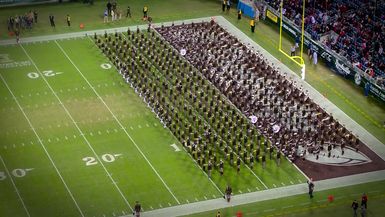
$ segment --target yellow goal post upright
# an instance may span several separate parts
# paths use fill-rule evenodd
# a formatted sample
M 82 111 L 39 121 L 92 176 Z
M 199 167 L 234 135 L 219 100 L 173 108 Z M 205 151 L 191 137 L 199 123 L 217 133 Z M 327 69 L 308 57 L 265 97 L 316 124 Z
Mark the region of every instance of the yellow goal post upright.
M 301 67 L 301 76 L 302 80 L 305 80 L 305 63 L 303 57 L 304 36 L 305 13 L 305 4 L 306 0 L 302 0 L 303 3 L 302 8 L 302 21 L 301 32 L 301 36 L 300 53 L 298 57 L 298 55 L 292 56 L 288 55 L 283 49 L 282 51 L 282 37 L 283 17 L 283 1 L 285 0 L 281 0 L 280 5 L 280 25 L 279 40 L 279 44 L 278 48 L 281 53 L 282 53 L 294 62 Z

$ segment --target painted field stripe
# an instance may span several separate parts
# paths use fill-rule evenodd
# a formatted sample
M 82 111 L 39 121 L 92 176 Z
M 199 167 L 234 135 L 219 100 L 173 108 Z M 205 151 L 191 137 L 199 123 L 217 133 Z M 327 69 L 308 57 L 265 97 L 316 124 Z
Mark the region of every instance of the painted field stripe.
M 42 140 L 38 134 L 37 133 L 30 120 L 26 114 L 25 113 L 19 102 L 1 74 L 0 73 L 0 77 L 3 82 L 13 97 L 16 103 L 26 119 L 30 127 L 34 133 L 41 145 L 43 149 L 53 166 L 64 185 L 67 191 L 72 199 L 78 210 L 82 217 L 83 216 L 84 217 L 84 215 L 78 204 L 69 188 L 68 187 L 61 174 L 58 169 L 49 153 L 44 145 Z M 20 45 L 24 52 L 26 53 L 30 60 L 32 60 L 21 45 Z
M 30 214 L 24 202 L 24 201 L 21 196 L 19 190 L 16 185 L 12 177 L 12 176 L 9 171 L 2 157 L 0 155 L 0 159 L 5 169 L 7 174 L 10 179 L 15 190 L 19 198 L 26 213 L 28 217 L 30 217 Z
M 73 62 L 69 57 L 67 54 L 59 44 L 56 40 L 55 42 L 60 49 L 67 58 L 79 73 L 90 87 L 94 92 L 96 95 L 105 106 L 111 114 L 115 120 L 123 130 L 128 137 L 132 142 L 142 156 L 147 162 L 166 188 L 176 201 L 179 205 L 180 204 L 179 200 L 177 198 L 163 179 L 148 159 L 144 154 L 137 144 L 130 135 L 119 120 L 118 120 L 116 116 L 101 97 L 96 91 L 94 87 L 90 84 L 88 80 L 79 69 Z

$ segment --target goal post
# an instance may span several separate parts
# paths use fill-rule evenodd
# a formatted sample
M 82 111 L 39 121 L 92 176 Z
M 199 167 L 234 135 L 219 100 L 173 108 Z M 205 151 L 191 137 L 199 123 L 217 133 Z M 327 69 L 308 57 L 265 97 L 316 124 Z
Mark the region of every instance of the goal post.
M 305 0 L 302 0 L 302 16 L 301 35 L 300 49 L 300 53 L 301 54 L 292 56 L 290 55 L 282 49 L 282 38 L 283 18 L 283 0 L 281 0 L 280 5 L 280 23 L 279 40 L 279 44 L 278 48 L 280 52 L 290 59 L 295 63 L 301 67 L 301 76 L 304 81 L 305 77 L 305 63 L 303 58 L 304 38 L 304 34 L 305 14 Z

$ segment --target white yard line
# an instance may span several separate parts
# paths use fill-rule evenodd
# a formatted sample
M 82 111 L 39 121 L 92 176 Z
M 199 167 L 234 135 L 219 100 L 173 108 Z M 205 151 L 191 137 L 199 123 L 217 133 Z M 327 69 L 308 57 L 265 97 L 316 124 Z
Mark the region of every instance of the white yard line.
M 176 201 L 179 205 L 180 204 L 179 200 L 177 198 L 163 179 L 148 159 L 144 154 L 137 144 L 130 135 L 127 131 L 125 127 L 123 125 L 101 97 L 90 83 L 88 80 L 79 69 L 73 62 L 64 50 L 55 39 L 55 42 L 60 49 L 67 58 L 79 73 L 82 77 L 87 83 L 96 95 L 104 105 L 110 113 L 121 128 L 132 142 L 143 157 L 147 162 L 166 188 Z
M 3 164 L 7 174 L 10 179 L 15 190 L 19 198 L 26 213 L 28 217 L 30 217 L 30 214 L 24 202 L 16 185 L 12 177 L 12 176 L 9 171 L 2 157 L 0 155 L 0 159 L 2 163 Z
M 92 151 L 94 155 L 107 174 L 110 179 L 120 194 L 127 205 L 131 210 L 133 210 L 131 206 L 114 180 L 111 175 L 108 171 L 103 163 L 103 162 L 99 157 L 92 146 L 88 140 L 85 136 L 83 132 L 79 127 L 77 123 L 67 109 L 58 96 L 39 69 L 35 63 L 21 44 L 20 45 L 20 46 L 35 68 L 40 75 L 41 77 L 57 99 L 62 107 L 66 113 L 68 115 L 75 126 L 80 133 L 84 140 Z
M 43 149 L 53 166 L 69 194 L 77 208 L 80 214 L 84 217 L 84 215 L 78 204 L 68 186 L 67 185 L 58 169 L 49 153 L 44 145 L 42 140 L 38 134 L 37 133 L 30 120 L 24 111 L 19 102 L 1 74 L 0 73 L 0 77 L 3 82 L 11 94 L 13 98 L 17 104 L 20 110 L 23 114 L 32 130 L 37 138 Z

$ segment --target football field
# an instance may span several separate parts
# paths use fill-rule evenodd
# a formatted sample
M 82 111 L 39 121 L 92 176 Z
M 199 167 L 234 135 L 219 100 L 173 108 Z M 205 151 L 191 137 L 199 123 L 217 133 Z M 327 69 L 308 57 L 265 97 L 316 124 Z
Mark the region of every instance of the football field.
M 136 201 L 140 201 L 144 211 L 217 198 L 221 198 L 225 187 L 230 183 L 235 194 L 239 194 L 302 183 L 307 180 L 292 164 L 285 160 L 279 167 L 272 161 L 267 161 L 267 167 L 264 171 L 259 164 L 252 170 L 244 167 L 237 176 L 235 169 L 228 168 L 222 177 L 216 170 L 210 180 L 206 174 L 194 161 L 166 127 L 162 125 L 155 115 L 129 85 L 124 82 L 113 65 L 100 51 L 89 37 L 82 38 L 4 46 L 0 46 L 0 101 L 1 105 L 0 158 L 0 216 L 116 216 L 129 215 Z

